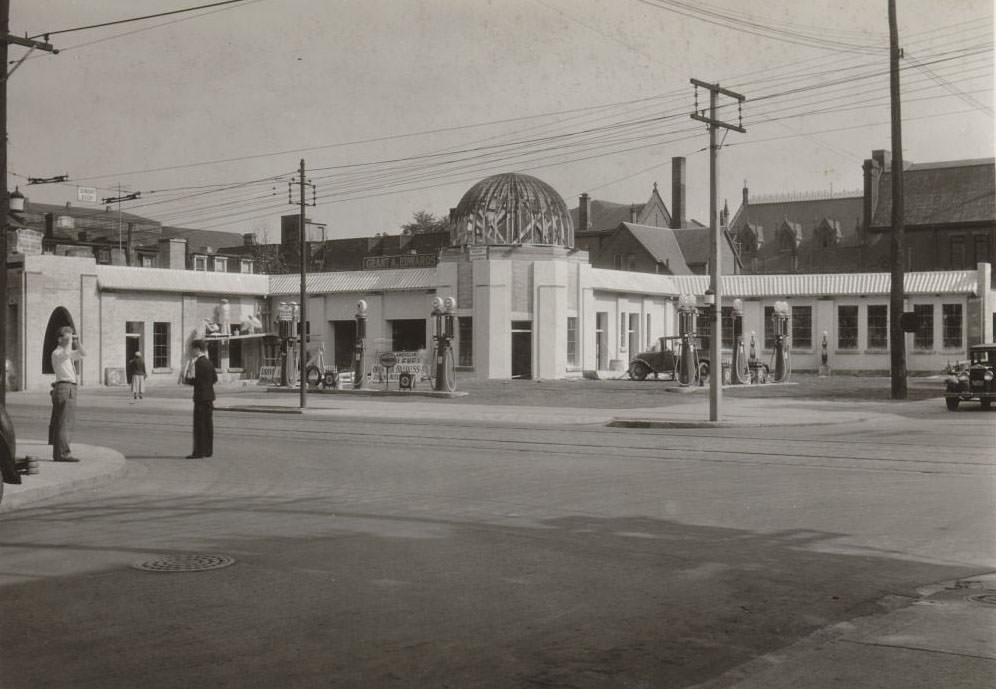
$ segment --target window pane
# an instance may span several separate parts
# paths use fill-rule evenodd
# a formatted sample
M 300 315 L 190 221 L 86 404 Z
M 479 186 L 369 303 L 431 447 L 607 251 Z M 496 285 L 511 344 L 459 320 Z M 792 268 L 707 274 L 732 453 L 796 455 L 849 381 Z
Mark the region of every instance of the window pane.
M 169 368 L 169 338 L 170 324 L 167 322 L 153 322 L 153 368 Z
M 889 330 L 888 317 L 888 305 L 870 305 L 867 309 L 867 331 L 868 343 L 867 345 L 869 349 L 888 349 L 888 334 Z
M 854 305 L 852 306 L 838 306 L 838 325 L 837 331 L 838 338 L 837 349 L 857 349 L 858 345 L 858 307 Z
M 793 349 L 812 349 L 812 306 L 792 306 L 792 341 L 791 345 Z
M 733 349 L 733 310 L 732 306 L 724 306 L 721 311 L 722 315 L 721 317 L 722 335 L 721 346 L 729 349 Z
M 458 317 L 458 362 L 461 367 L 473 367 L 473 321 L 472 317 Z
M 567 365 L 573 367 L 578 366 L 577 357 L 577 317 L 567 317 Z
M 764 349 L 774 349 L 775 345 L 775 334 L 773 321 L 774 311 L 774 306 L 764 306 Z
M 942 326 L 943 348 L 962 348 L 962 329 L 963 321 L 961 304 L 944 304 L 942 307 Z
M 914 305 L 914 311 L 918 320 L 918 328 L 914 334 L 913 345 L 915 349 L 926 350 L 933 349 L 934 344 L 933 339 L 933 305 L 927 304 L 925 305 Z

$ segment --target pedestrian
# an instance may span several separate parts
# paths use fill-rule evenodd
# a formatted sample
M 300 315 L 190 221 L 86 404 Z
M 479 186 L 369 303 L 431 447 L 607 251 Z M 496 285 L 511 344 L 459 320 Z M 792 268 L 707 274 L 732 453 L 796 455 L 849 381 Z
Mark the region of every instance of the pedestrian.
M 72 327 L 64 326 L 58 330 L 58 345 L 51 354 L 52 367 L 55 374 L 55 382 L 51 385 L 52 411 L 50 426 L 50 437 L 53 447 L 53 461 L 78 462 L 78 458 L 73 457 L 70 450 L 69 437 L 74 424 L 78 387 L 78 381 L 75 363 L 85 357 L 85 352 Z
M 193 452 L 185 458 L 192 459 L 211 457 L 213 453 L 213 403 L 215 399 L 214 385 L 217 381 L 217 374 L 214 366 L 206 355 L 205 341 L 197 339 L 192 342 L 192 360 L 188 365 L 188 370 L 185 376 L 185 382 L 193 386 L 193 400 L 194 404 L 193 419 Z
M 146 375 L 146 370 L 144 361 L 140 352 L 136 351 L 132 359 L 128 361 L 126 370 L 129 384 L 130 383 L 134 399 L 143 399 Z

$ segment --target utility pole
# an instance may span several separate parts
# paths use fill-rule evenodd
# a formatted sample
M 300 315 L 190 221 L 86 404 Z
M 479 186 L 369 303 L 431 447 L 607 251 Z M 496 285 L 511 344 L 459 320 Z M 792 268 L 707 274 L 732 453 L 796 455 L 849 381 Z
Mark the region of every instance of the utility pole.
M 718 147 L 716 139 L 717 131 L 720 128 L 746 133 L 742 125 L 742 115 L 741 104 L 746 99 L 743 95 L 697 79 L 690 79 L 691 83 L 695 86 L 695 112 L 691 113 L 691 118 L 708 124 L 710 139 L 710 232 L 711 236 L 710 249 L 710 290 L 714 301 L 711 314 L 712 324 L 710 343 L 710 421 L 715 422 L 721 420 L 722 378 L 722 316 L 721 257 L 722 229 L 718 219 Z M 720 94 L 736 99 L 738 103 L 738 121 L 736 125 L 722 121 L 717 118 L 718 98 Z M 698 104 L 698 86 L 709 90 L 710 96 L 709 115 L 704 109 L 700 111 Z
M 907 399 L 906 334 L 901 325 L 904 308 L 905 241 L 901 103 L 899 61 L 903 53 L 898 44 L 898 32 L 895 0 L 888 0 L 888 10 L 890 41 L 891 146 L 892 150 L 891 162 L 892 222 L 890 247 L 892 264 L 891 269 L 890 312 L 891 398 L 898 400 Z
M 7 184 L 7 82 L 9 77 L 21 63 L 23 59 L 8 72 L 8 48 L 11 43 L 27 47 L 32 50 L 37 49 L 54 53 L 58 52 L 48 42 L 42 42 L 11 35 L 9 29 L 9 20 L 10 0 L 0 0 L 0 259 L 4 264 L 0 273 L 0 408 L 5 408 L 7 373 L 7 348 L 8 282 L 7 277 L 9 196 Z
M 305 162 L 302 158 L 300 161 L 298 187 L 299 195 L 298 203 L 299 209 L 300 273 L 300 301 L 299 322 L 300 332 L 299 336 L 300 350 L 299 355 L 300 397 L 300 406 L 303 410 L 307 405 L 307 383 L 306 376 L 307 360 L 306 356 L 308 332 L 307 309 L 307 291 L 306 282 L 308 254 L 306 236 L 306 209 L 307 203 L 305 191 L 308 186 L 314 190 L 314 185 L 305 180 Z M 316 203 L 313 196 L 312 205 Z M 324 376 L 324 370 L 320 373 Z
M 136 192 L 122 195 L 120 182 L 117 184 L 118 196 L 114 197 L 106 197 L 101 200 L 104 205 L 117 204 L 117 214 L 119 241 L 118 243 L 119 253 L 122 249 L 123 236 L 123 231 L 121 209 L 121 201 L 138 200 L 141 196 L 141 192 Z M 125 264 L 130 266 L 130 241 L 129 243 L 128 250 L 125 254 Z

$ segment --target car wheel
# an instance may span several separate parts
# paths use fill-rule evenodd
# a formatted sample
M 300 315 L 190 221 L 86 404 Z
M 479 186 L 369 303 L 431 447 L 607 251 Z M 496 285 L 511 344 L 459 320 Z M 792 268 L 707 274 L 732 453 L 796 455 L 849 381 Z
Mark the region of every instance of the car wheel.
M 699 384 L 703 386 L 710 384 L 710 366 L 709 362 L 700 362 L 698 367 L 699 377 Z
M 630 374 L 633 379 L 639 381 L 643 381 L 651 371 L 645 363 L 637 361 L 632 364 L 630 370 Z
M 948 410 L 952 411 L 956 411 L 958 408 L 960 400 L 954 397 L 946 397 L 946 405 Z

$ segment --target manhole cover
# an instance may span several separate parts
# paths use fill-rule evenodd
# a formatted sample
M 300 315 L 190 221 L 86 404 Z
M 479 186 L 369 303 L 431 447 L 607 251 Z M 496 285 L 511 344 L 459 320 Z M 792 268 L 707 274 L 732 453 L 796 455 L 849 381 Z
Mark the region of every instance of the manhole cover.
M 132 563 L 132 567 L 139 570 L 155 572 L 189 572 L 204 571 L 223 568 L 233 564 L 237 561 L 229 556 L 222 554 L 189 554 L 185 555 L 163 555 L 151 560 Z
M 988 605 L 996 606 L 996 592 L 988 593 L 969 596 L 969 599 L 975 602 L 983 604 Z

